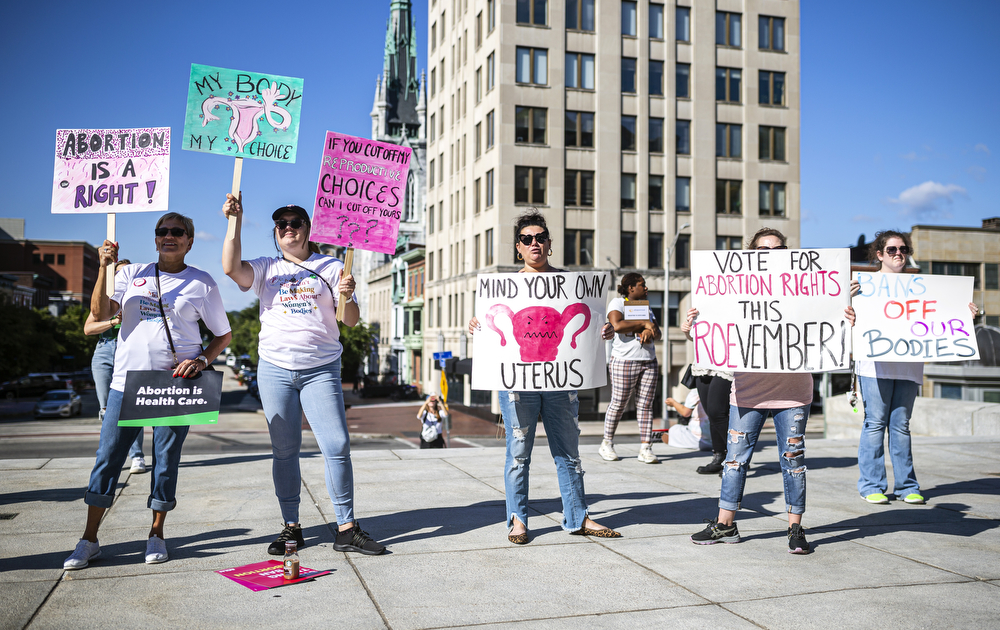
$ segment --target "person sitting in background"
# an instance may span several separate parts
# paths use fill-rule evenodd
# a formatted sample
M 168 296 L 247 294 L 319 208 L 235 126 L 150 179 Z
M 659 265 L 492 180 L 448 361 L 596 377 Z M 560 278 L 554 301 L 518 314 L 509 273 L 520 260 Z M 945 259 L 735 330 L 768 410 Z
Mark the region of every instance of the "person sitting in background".
M 664 440 L 668 445 L 677 448 L 692 450 L 711 450 L 711 443 L 706 436 L 708 432 L 703 425 L 707 425 L 708 421 L 707 414 L 700 400 L 698 389 L 691 389 L 688 393 L 683 404 L 672 398 L 667 398 L 665 403 L 676 411 L 681 418 L 679 422 L 671 426 Z

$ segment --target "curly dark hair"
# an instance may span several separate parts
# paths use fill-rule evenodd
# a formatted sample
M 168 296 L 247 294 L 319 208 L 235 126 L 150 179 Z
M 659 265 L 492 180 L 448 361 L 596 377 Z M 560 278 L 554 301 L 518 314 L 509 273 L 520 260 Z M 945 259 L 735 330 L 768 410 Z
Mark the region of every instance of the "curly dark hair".
M 913 254 L 913 247 L 910 239 L 908 235 L 896 230 L 884 230 L 876 233 L 874 240 L 870 245 L 868 255 L 870 263 L 877 265 L 881 264 L 878 258 L 877 254 L 883 251 L 886 243 L 892 237 L 900 238 L 909 249 L 911 254 Z
M 637 285 L 639 281 L 643 280 L 643 276 L 640 274 L 635 272 L 631 272 L 626 274 L 622 277 L 621 282 L 617 288 L 618 293 L 623 297 L 628 297 L 629 289 Z
M 781 245 L 785 247 L 787 239 L 779 230 L 765 227 L 758 230 L 747 243 L 747 249 L 751 250 L 756 248 L 757 242 L 762 238 L 769 236 L 775 236 L 781 241 Z
M 535 226 L 540 227 L 547 232 L 549 231 L 544 217 L 536 208 L 531 208 L 517 217 L 514 225 L 513 238 L 514 258 L 517 259 L 517 248 L 518 238 L 522 230 L 526 227 Z M 548 237 L 551 238 L 551 233 Z

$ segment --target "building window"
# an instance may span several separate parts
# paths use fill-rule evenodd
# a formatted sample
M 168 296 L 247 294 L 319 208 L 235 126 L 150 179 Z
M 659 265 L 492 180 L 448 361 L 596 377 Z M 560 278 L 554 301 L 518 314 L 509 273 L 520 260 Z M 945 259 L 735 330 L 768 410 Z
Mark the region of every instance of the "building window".
M 593 32 L 595 29 L 595 0 L 567 0 L 566 5 L 566 21 L 567 29 L 574 30 L 589 31 Z
M 759 16 L 759 17 L 759 49 L 780 52 L 785 50 L 785 18 L 765 16 Z
M 444 325 L 442 315 L 442 298 L 438 297 L 436 300 L 436 307 L 438 327 L 443 329 Z
M 33 253 L 32 256 L 32 263 L 37 265 L 42 264 L 42 259 L 40 254 L 38 253 Z
M 690 236 L 683 235 L 677 238 L 676 244 L 673 252 L 674 260 L 674 269 L 688 269 L 690 266 Z
M 763 125 L 759 127 L 759 160 L 785 161 L 786 157 L 785 148 L 785 127 L 771 127 Z
M 680 325 L 680 304 L 682 297 L 682 292 L 669 292 L 668 297 L 667 326 L 670 327 L 675 327 Z
M 664 39 L 664 8 L 662 4 L 649 4 L 649 37 L 653 39 Z
M 443 104 L 439 109 L 438 116 L 438 125 L 439 123 L 438 131 L 439 135 L 444 135 L 445 115 L 445 108 Z
M 716 157 L 735 158 L 742 158 L 741 133 L 742 129 L 741 125 L 722 123 L 716 123 Z
M 764 182 L 760 182 L 759 187 L 759 214 L 780 217 L 786 216 L 786 184 L 782 183 Z
M 716 250 L 742 250 L 741 237 L 737 236 L 716 236 Z
M 623 232 L 621 234 L 620 244 L 621 248 L 621 255 L 620 266 L 624 268 L 636 268 L 636 256 L 636 232 Z
M 594 236 L 593 230 L 565 230 L 564 265 L 581 266 L 593 266 Z
M 664 118 L 649 118 L 649 153 L 664 153 L 664 143 L 663 132 Z
M 589 54 L 568 52 L 566 56 L 565 75 L 566 87 L 591 90 L 595 89 L 595 59 L 593 54 Z
M 984 317 L 985 326 L 1000 327 L 1000 316 L 992 316 L 988 315 Z M 989 400 L 984 393 L 984 402 L 996 403 L 1000 402 L 1000 393 L 996 392 L 989 392 L 988 394 L 992 396 Z
M 438 259 L 438 279 L 445 279 L 443 263 L 444 259 L 443 253 L 443 249 L 438 249 L 437 255 Z
M 636 151 L 636 116 L 621 116 L 621 150 L 626 151 Z
M 515 166 L 515 176 L 514 180 L 515 192 L 515 203 L 539 205 L 545 205 L 546 178 L 547 169 L 543 167 L 533 167 Z
M 487 32 L 491 34 L 495 27 L 495 10 L 496 0 L 487 0 Z
M 564 204 L 567 206 L 586 207 L 594 207 L 594 171 L 565 170 Z
M 484 236 L 484 265 L 488 267 L 494 265 L 494 248 L 493 229 L 491 228 L 485 231 Z
M 547 85 L 547 50 L 539 48 L 516 47 L 516 74 L 515 79 L 517 83 L 543 85 Z
M 691 211 L 690 202 L 690 198 L 691 182 L 690 177 L 677 177 L 675 181 L 676 190 L 675 191 L 675 212 L 689 213 Z
M 547 0 L 517 0 L 516 9 L 516 22 L 520 24 L 528 24 L 545 26 L 547 22 Z
M 436 140 L 436 115 L 431 113 L 430 120 L 430 136 L 429 141 L 432 143 Z
M 649 91 L 650 95 L 656 95 L 661 96 L 664 94 L 663 75 L 663 61 L 651 60 L 649 67 Z
M 516 106 L 515 111 L 515 134 L 517 143 L 546 144 L 546 132 L 547 110 L 543 108 L 537 108 Z
M 437 27 L 436 22 L 431 26 L 430 49 L 431 53 L 436 49 L 437 31 Z
M 663 257 L 664 235 L 661 233 L 656 233 L 650 232 L 648 235 L 648 269 L 663 269 Z
M 428 280 L 433 281 L 435 277 L 434 272 L 434 258 L 435 254 L 432 250 L 428 255 L 428 264 L 429 262 L 428 271 Z
M 433 158 L 429 163 L 429 167 L 428 176 L 429 174 L 428 183 L 428 187 L 433 188 L 435 184 L 435 161 Z
M 480 258 L 481 236 L 477 233 L 474 237 L 473 260 L 473 269 L 475 270 L 479 269 L 480 265 Z
M 1000 265 L 993 263 L 985 263 L 984 266 L 985 270 L 984 287 L 985 290 L 996 290 L 1000 289 Z
M 690 64 L 682 63 L 676 63 L 675 68 L 676 97 L 686 99 L 690 98 Z
M 565 142 L 566 146 L 582 147 L 593 147 L 594 129 L 594 113 L 590 112 L 586 112 L 566 111 L 565 132 Z
M 623 173 L 621 176 L 621 209 L 636 209 L 636 174 Z
M 785 73 L 781 72 L 759 71 L 759 103 L 764 105 L 781 106 L 785 105 Z
M 621 4 L 621 19 L 622 35 L 634 37 L 637 35 L 637 3 L 633 1 L 623 1 Z
M 741 181 L 737 180 L 728 180 L 718 179 L 716 185 L 716 210 L 718 214 L 733 214 L 737 215 L 741 214 Z
M 675 17 L 676 25 L 676 41 L 690 42 L 690 8 L 678 6 L 676 9 Z
M 676 120 L 676 153 L 679 155 L 690 155 L 691 151 L 690 131 L 691 125 L 691 121 L 685 120 Z
M 488 208 L 492 207 L 494 203 L 494 172 L 492 168 L 486 172 L 485 193 L 485 207 Z
M 445 161 L 443 153 L 439 153 L 438 160 L 438 166 L 439 164 L 438 173 L 438 183 L 441 184 L 443 183 L 443 178 L 445 171 Z
M 741 80 L 742 74 L 740 69 L 716 67 L 716 93 L 717 101 L 735 103 L 740 103 L 741 85 Z
M 474 193 L 474 214 L 478 215 L 481 210 L 481 178 L 476 178 L 474 181 L 473 191 Z
M 479 158 L 482 152 L 481 131 L 482 123 L 476 123 L 474 130 L 474 143 L 475 157 Z
M 477 50 L 481 46 L 483 33 L 482 28 L 483 27 L 482 20 L 482 12 L 479 12 L 476 17 L 475 22 L 475 45 Z
M 65 254 L 57 254 L 57 263 L 55 264 L 61 265 L 65 265 Z
M 636 93 L 636 59 L 629 57 L 622 57 L 622 93 Z
M 658 175 L 649 175 L 648 194 L 649 197 L 648 206 L 649 211 L 663 211 L 663 177 Z
M 437 79 L 436 78 L 436 68 L 432 68 L 430 75 L 430 95 L 432 99 L 435 96 Z
M 492 90 L 495 84 L 495 53 L 491 53 L 487 56 L 486 67 L 486 92 Z
M 741 39 L 741 14 L 728 12 L 716 12 L 716 44 L 730 47 L 739 48 L 742 46 Z
M 974 278 L 974 290 L 980 290 L 980 263 L 974 263 L 936 262 L 931 262 L 931 274 L 936 275 L 968 276 Z
M 487 112 L 486 121 L 486 150 L 488 150 L 494 146 L 495 135 L 494 134 L 494 111 Z

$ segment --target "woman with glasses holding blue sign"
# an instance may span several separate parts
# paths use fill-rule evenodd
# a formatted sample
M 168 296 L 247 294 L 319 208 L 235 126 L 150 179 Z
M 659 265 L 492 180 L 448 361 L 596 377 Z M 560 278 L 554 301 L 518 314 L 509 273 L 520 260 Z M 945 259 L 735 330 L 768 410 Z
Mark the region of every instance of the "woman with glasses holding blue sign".
M 64 561 L 64 569 L 82 569 L 101 554 L 97 535 L 104 513 L 112 504 L 123 464 L 141 427 L 118 427 L 126 378 L 128 371 L 172 370 L 174 377 L 193 378 L 210 364 L 231 340 L 230 326 L 216 283 L 209 274 L 184 262 L 194 242 L 194 226 L 192 220 L 174 212 L 160 217 L 155 229 L 155 244 L 159 255 L 156 263 L 126 265 L 115 275 L 113 296 L 107 294 L 106 269 L 117 261 L 118 245 L 106 240 L 99 250 L 100 266 L 91 302 L 91 310 L 96 321 L 105 321 L 117 314 L 122 318 L 114 359 L 114 370 L 103 420 L 96 460 L 85 497 L 88 508 L 86 529 L 74 552 Z M 146 544 L 145 562 L 152 565 L 169 559 L 163 531 L 166 513 L 174 508 L 179 460 L 189 426 L 155 426 L 153 430 L 153 465 L 148 506 L 153 512 L 153 521 Z M 198 320 L 203 321 L 216 338 L 203 350 Z
M 300 549 L 305 545 L 299 520 L 301 477 L 299 460 L 302 438 L 302 417 L 304 412 L 325 461 L 326 482 L 338 525 L 334 549 L 378 556 L 386 550 L 361 529 L 354 516 L 354 485 L 349 436 L 341 382 L 341 356 L 343 351 L 336 314 L 341 295 L 353 296 L 345 305 L 343 324 L 353 328 L 361 317 L 354 292 L 355 282 L 351 275 L 343 275 L 344 265 L 340 260 L 319 254 L 309 240 L 311 223 L 306 210 L 293 204 L 273 211 L 273 237 L 279 256 L 242 260 L 240 232 L 243 213 L 241 199 L 229 194 L 222 210 L 227 218 L 236 217 L 236 237 L 223 243 L 223 270 L 244 291 L 253 290 L 260 300 L 260 317 L 258 385 L 272 443 L 272 477 L 283 520 L 281 534 L 267 547 L 270 555 L 283 555 L 287 541 L 295 541 Z

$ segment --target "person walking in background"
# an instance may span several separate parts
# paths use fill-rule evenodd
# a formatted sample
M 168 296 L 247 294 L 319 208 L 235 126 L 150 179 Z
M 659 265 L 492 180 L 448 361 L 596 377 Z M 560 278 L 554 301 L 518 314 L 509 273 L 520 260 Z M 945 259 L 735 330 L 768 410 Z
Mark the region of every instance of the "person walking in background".
M 872 504 L 888 504 L 889 500 L 885 494 L 888 489 L 884 445 L 886 433 L 894 478 L 894 495 L 908 504 L 922 504 L 926 501 L 921 494 L 913 463 L 909 424 L 915 399 L 923 380 L 923 363 L 857 360 L 855 364 L 865 415 L 858 451 L 859 478 L 857 487 L 861 497 Z M 869 250 L 869 261 L 879 266 L 879 273 L 902 273 L 913 250 L 907 234 L 892 230 L 877 232 Z M 852 297 L 861 290 L 857 282 L 851 282 Z M 979 310 L 975 303 L 968 303 L 974 319 Z
M 98 335 L 97 345 L 92 358 L 91 367 L 100 409 L 98 418 L 103 420 L 113 374 L 114 358 L 118 335 L 121 325 L 121 313 L 115 313 L 108 321 L 98 321 L 91 311 L 84 325 L 84 334 L 89 335 Z M 128 457 L 131 461 L 130 473 L 139 474 L 148 472 L 142 449 L 143 435 L 143 428 L 139 426 L 139 432 L 130 448 Z M 115 274 L 124 266 L 132 263 L 127 259 L 121 259 L 115 265 Z
M 722 463 L 726 455 L 727 447 L 727 435 L 730 419 L 730 395 L 734 376 L 733 372 L 712 369 L 691 365 L 691 374 L 696 380 L 696 387 L 700 400 L 708 415 L 713 456 L 711 462 L 697 467 L 696 472 L 700 474 L 716 474 L 722 471 Z M 680 329 L 691 340 L 691 329 L 698 310 L 693 308 L 688 310 L 687 316 Z
M 64 569 L 82 569 L 102 553 L 97 536 L 104 512 L 113 504 L 122 466 L 140 428 L 118 426 L 127 372 L 135 370 L 172 370 L 174 377 L 193 378 L 210 364 L 231 340 L 229 321 L 216 284 L 209 274 L 184 262 L 194 242 L 194 224 L 188 217 L 172 212 L 162 216 L 155 226 L 156 263 L 126 265 L 115 277 L 113 296 L 107 296 L 105 268 L 117 260 L 117 245 L 106 240 L 99 250 L 100 266 L 91 302 L 91 311 L 96 321 L 107 321 L 116 313 L 121 313 L 121 326 L 114 359 L 114 370 L 95 463 L 84 499 L 88 507 L 85 531 L 74 551 L 64 562 Z M 166 514 L 176 506 L 176 491 L 179 461 L 189 426 L 156 426 L 153 430 L 153 467 L 150 479 L 151 490 L 147 505 L 154 513 L 146 545 L 145 562 L 151 564 L 164 562 L 169 558 L 163 531 Z M 203 351 L 199 320 L 216 336 Z
M 326 483 L 338 523 L 334 550 L 380 555 L 386 550 L 363 531 L 354 516 L 354 479 L 341 378 L 341 357 L 343 350 L 336 313 L 342 295 L 353 296 L 345 305 L 343 324 L 353 328 L 361 316 L 354 293 L 355 282 L 352 276 L 343 274 L 343 261 L 320 254 L 309 241 L 311 223 L 307 211 L 293 204 L 274 210 L 272 235 L 279 256 L 241 260 L 241 230 L 243 211 L 241 200 L 230 194 L 222 207 L 225 217 L 236 217 L 236 237 L 223 243 L 222 269 L 244 291 L 253 290 L 260 302 L 258 387 L 268 426 L 273 454 L 272 477 L 283 520 L 281 534 L 267 547 L 270 555 L 284 555 L 286 541 L 294 540 L 300 549 L 305 545 L 299 520 L 300 493 L 302 484 L 299 460 L 302 438 L 302 417 L 304 411 L 324 459 Z
M 417 417 L 421 424 L 421 449 L 436 448 L 445 448 L 443 432 L 444 424 L 449 415 L 446 404 L 439 404 L 438 397 L 432 394 L 418 410 Z
M 612 300 L 607 307 L 608 319 L 615 332 L 609 364 L 612 388 L 612 396 L 607 409 L 604 424 L 604 437 L 598 452 L 605 461 L 615 461 L 619 460 L 613 442 L 617 426 L 630 396 L 634 395 L 641 443 L 638 458 L 639 462 L 651 464 L 660 462 L 651 448 L 653 414 L 652 409 L 659 370 L 653 341 L 661 338 L 661 331 L 652 313 L 644 320 L 625 320 L 625 306 L 630 302 L 647 300 L 648 292 L 644 279 L 640 274 L 632 272 L 624 275 L 617 289 L 620 296 Z

